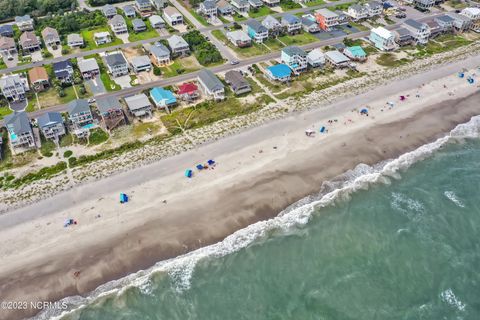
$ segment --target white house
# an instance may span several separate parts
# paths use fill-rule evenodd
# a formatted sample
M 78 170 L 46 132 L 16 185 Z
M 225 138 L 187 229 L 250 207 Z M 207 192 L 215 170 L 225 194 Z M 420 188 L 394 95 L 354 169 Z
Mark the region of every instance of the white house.
M 163 15 L 165 19 L 167 22 L 168 23 L 173 26 L 173 25 L 182 24 L 183 22 L 183 17 L 177 9 L 172 6 L 167 6 L 163 11 Z

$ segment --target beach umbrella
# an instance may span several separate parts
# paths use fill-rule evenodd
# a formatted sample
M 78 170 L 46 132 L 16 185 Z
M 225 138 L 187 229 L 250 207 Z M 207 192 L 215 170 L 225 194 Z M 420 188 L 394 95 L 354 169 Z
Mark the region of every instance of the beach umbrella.
M 199 165 L 196 165 L 196 168 L 199 170 L 201 170 L 205 167 L 201 164 L 197 164 Z
M 323 126 L 320 128 L 320 133 L 324 133 L 326 128 Z
M 210 166 L 216 163 L 215 162 L 215 161 L 210 159 L 210 160 L 207 161 L 208 165 L 210 165 Z
M 361 110 L 360 113 L 364 114 L 368 113 L 368 109 L 365 108 Z
M 464 73 L 463 72 L 459 72 L 458 74 L 459 78 L 463 78 L 464 77 Z

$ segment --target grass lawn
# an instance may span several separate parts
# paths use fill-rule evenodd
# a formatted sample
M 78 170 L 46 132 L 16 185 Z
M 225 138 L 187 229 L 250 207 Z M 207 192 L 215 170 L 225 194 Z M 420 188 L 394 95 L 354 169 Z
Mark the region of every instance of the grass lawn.
M 159 131 L 160 127 L 161 126 L 157 123 L 153 122 L 144 122 L 140 123 L 135 123 L 133 126 L 132 131 L 132 135 L 137 139 L 143 138 L 144 137 L 148 134 L 155 134 Z
M 430 40 L 425 46 L 417 46 L 418 52 L 413 55 L 420 57 L 425 57 L 444 52 L 452 50 L 462 46 L 469 45 L 472 41 L 466 39 L 460 36 L 456 35 L 449 34 L 447 35 L 442 35 Z
M 248 14 L 250 17 L 251 18 L 256 18 L 264 16 L 275 13 L 275 12 L 268 7 L 267 6 L 263 6 L 258 9 L 255 10 L 253 9 L 248 12 Z
M 286 45 L 288 46 L 292 45 L 296 45 L 299 46 L 318 41 L 320 40 L 308 32 L 304 32 L 296 35 L 287 35 L 279 37 L 278 39 Z
M 192 9 L 188 9 L 189 11 L 195 19 L 203 25 L 205 26 L 209 26 L 209 24 L 205 18 L 196 12 Z
M 247 58 L 260 55 L 265 54 L 270 52 L 266 47 L 260 44 L 252 43 L 252 46 L 243 48 L 241 48 L 234 46 L 231 42 L 227 40 L 226 35 L 221 31 L 223 30 L 213 30 L 212 33 L 216 38 L 224 43 L 238 54 L 243 58 Z
M 7 106 L 3 107 L 0 107 L 0 119 L 3 119 L 4 117 L 5 116 L 12 113 L 12 110 Z
M 145 23 L 147 27 L 147 30 L 137 33 L 130 31 L 128 40 L 131 42 L 154 38 L 159 36 L 158 32 L 153 28 L 152 28 L 151 24 L 149 20 L 148 19 Z
M 405 64 L 409 62 L 410 60 L 405 58 L 401 59 L 396 59 L 395 55 L 391 53 L 383 53 L 378 57 L 376 59 L 376 63 L 383 66 L 390 67 L 397 67 Z
M 268 40 L 263 42 L 263 44 L 259 44 L 259 46 L 261 46 L 266 47 L 263 45 L 265 45 L 272 51 L 276 51 L 280 50 L 285 46 L 276 39 L 270 39 Z
M 245 21 L 247 18 L 237 13 L 238 14 L 234 14 L 233 17 L 234 21 L 238 22 Z
M 177 75 L 192 72 L 200 69 L 201 67 L 200 65 L 194 56 L 190 56 L 188 57 L 178 58 L 174 59 L 174 63 L 168 66 L 161 67 L 162 74 L 167 78 L 177 76 Z
M 3 59 L 4 58 L 0 58 L 0 69 L 4 69 L 7 68 L 7 67 Z
M 198 128 L 226 118 L 229 118 L 253 112 L 263 107 L 262 102 L 270 101 L 270 97 L 263 99 L 261 96 L 255 103 L 249 104 L 241 103 L 239 99 L 235 98 L 230 98 L 220 102 L 206 101 L 191 107 L 175 111 L 170 114 L 162 116 L 161 120 L 171 134 L 176 134 L 182 131 L 178 128 L 177 119 L 184 129 L 189 129 Z
M 69 146 L 73 144 L 73 137 L 71 134 L 67 134 L 61 138 L 59 142 L 60 147 L 65 147 Z
M 121 89 L 121 86 L 119 85 L 111 79 L 109 74 L 105 71 L 102 70 L 101 73 L 100 78 L 102 81 L 104 85 L 106 90 L 110 92 L 113 91 L 117 91 Z
M 112 40 L 112 42 L 98 46 L 96 44 L 93 39 L 94 33 L 107 31 L 110 32 L 108 28 L 109 27 L 101 27 L 103 28 L 99 28 L 91 30 L 82 30 L 81 34 L 85 42 L 85 47 L 81 50 L 86 51 L 91 50 L 99 48 L 103 48 L 121 44 L 123 43 L 121 39 L 114 37 Z
M 107 133 L 100 128 L 96 128 L 92 130 L 91 129 L 88 139 L 88 144 L 91 145 L 98 145 L 108 140 L 109 136 L 108 133 Z
M 313 1 L 309 1 L 304 4 L 308 7 L 311 7 L 321 5 L 325 3 L 325 1 L 323 0 L 311 0 Z
M 297 3 L 292 0 L 281 0 L 280 2 L 280 6 L 284 12 L 291 10 L 302 8 L 302 6 L 298 3 Z
M 53 156 L 53 152 L 55 151 L 56 147 L 55 143 L 51 140 L 46 140 L 42 135 L 41 141 L 41 145 L 40 150 L 41 154 L 45 157 L 49 157 Z
M 360 31 L 367 31 L 370 29 L 365 26 L 359 23 L 353 22 L 349 22 L 350 25 L 355 28 L 359 30 Z

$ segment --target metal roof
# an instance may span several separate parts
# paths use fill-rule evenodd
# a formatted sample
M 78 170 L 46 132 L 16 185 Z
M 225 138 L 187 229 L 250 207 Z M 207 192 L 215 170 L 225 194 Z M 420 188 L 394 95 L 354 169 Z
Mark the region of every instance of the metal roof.
M 63 125 L 63 119 L 62 115 L 58 112 L 48 112 L 39 116 L 37 119 L 38 126 L 41 128 L 45 126 L 51 125 L 53 124 L 62 123 Z
M 199 72 L 198 77 L 203 84 L 211 91 L 219 90 L 224 88 L 224 86 L 222 82 L 217 78 L 213 72 L 208 69 L 203 69 Z
M 118 98 L 113 96 L 109 96 L 105 97 L 101 97 L 97 99 L 96 100 L 97 109 L 98 109 L 100 113 L 107 113 L 112 110 L 118 110 L 122 109 L 122 107 Z
M 74 100 L 67 104 L 67 109 L 69 114 L 72 115 L 73 115 L 84 112 L 90 112 L 90 108 L 87 100 L 85 99 L 76 99 L 78 100 Z
M 31 126 L 26 112 L 18 112 L 16 111 L 12 114 L 8 115 L 4 117 L 4 121 L 5 125 L 9 130 L 18 135 L 19 134 L 25 133 L 27 132 L 31 132 Z

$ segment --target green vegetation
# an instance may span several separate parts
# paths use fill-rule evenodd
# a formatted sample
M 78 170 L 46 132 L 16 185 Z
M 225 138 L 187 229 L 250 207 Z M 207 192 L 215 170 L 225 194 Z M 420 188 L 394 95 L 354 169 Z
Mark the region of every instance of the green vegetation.
M 67 169 L 67 165 L 65 161 L 61 161 L 54 165 L 53 166 L 45 167 L 35 172 L 28 173 L 20 178 L 14 179 L 4 183 L 3 186 L 4 189 L 17 188 L 23 185 L 31 183 L 31 182 L 43 179 L 48 179 L 62 172 Z
M 323 0 L 311 0 L 313 1 L 309 1 L 305 3 L 306 6 L 311 7 L 321 5 L 325 3 L 325 1 Z
M 242 14 L 235 13 L 233 16 L 234 21 L 237 22 L 245 21 L 247 18 L 241 15 Z
M 183 37 L 193 50 L 196 58 L 201 65 L 207 66 L 217 64 L 223 60 L 222 56 L 216 47 L 212 43 L 208 42 L 202 34 L 197 30 L 193 30 L 183 35 Z
M 74 153 L 70 150 L 66 150 L 63 154 L 64 159 L 65 158 L 68 158 L 72 156 L 73 154 Z
M 6 65 L 3 58 L 0 58 L 0 69 L 4 69 L 8 67 Z
M 191 13 L 193 17 L 203 25 L 205 26 L 209 26 L 209 24 L 205 18 L 205 17 L 199 14 L 194 10 L 187 8 L 190 13 Z
M 7 106 L 0 106 L 0 119 L 2 119 L 7 115 L 12 113 L 12 110 Z
M 48 16 L 44 18 L 38 19 L 36 26 L 36 30 L 42 30 L 48 26 L 55 28 L 61 35 L 65 35 L 70 33 L 79 32 L 83 30 L 90 29 L 97 27 L 105 26 L 107 23 L 107 18 L 103 15 L 101 11 L 97 10 L 93 11 L 85 11 L 71 12 L 67 14 L 63 15 L 52 16 Z
M 266 6 L 261 6 L 263 7 L 251 9 L 248 13 L 249 17 L 252 18 L 256 18 L 264 16 L 275 13 L 275 12 L 268 7 Z
M 281 7 L 283 11 L 287 11 L 295 9 L 302 8 L 302 6 L 298 3 L 297 3 L 292 0 L 280 0 L 280 7 Z
M 100 72 L 100 78 L 102 81 L 106 90 L 110 92 L 113 91 L 117 91 L 121 89 L 121 86 L 116 83 L 111 79 L 103 62 L 100 58 L 97 57 L 96 59 L 99 66 Z
M 293 35 L 286 35 L 278 37 L 278 40 L 285 44 L 286 46 L 295 45 L 299 46 L 310 43 L 314 42 L 319 41 L 319 39 L 313 35 L 307 32 L 304 32 L 299 34 Z
M 460 36 L 456 35 L 449 34 L 447 35 L 442 35 L 430 40 L 425 46 L 417 46 L 418 52 L 413 55 L 419 57 L 427 57 L 436 54 L 456 49 L 456 48 L 470 44 L 472 41 L 466 39 Z
M 109 136 L 108 133 L 107 133 L 100 128 L 96 128 L 92 130 L 91 129 L 88 139 L 88 144 L 91 145 L 98 145 L 108 140 Z
M 101 27 L 91 30 L 83 30 L 81 33 L 85 43 L 85 47 L 81 49 L 84 50 L 91 50 L 99 48 L 105 48 L 116 45 L 119 45 L 123 43 L 121 39 L 114 37 L 112 37 L 112 42 L 104 44 L 97 46 L 94 40 L 94 33 L 103 32 L 105 31 L 110 32 L 108 28 L 106 27 Z
M 73 137 L 71 134 L 67 134 L 61 138 L 59 143 L 60 147 L 65 147 L 69 146 L 73 144 Z
M 444 3 L 451 7 L 455 9 L 463 9 L 467 7 L 468 6 L 467 2 L 466 2 L 459 0 L 449 0 Z
M 407 64 L 410 60 L 406 58 L 400 59 L 396 59 L 396 56 L 392 53 L 383 53 L 378 57 L 377 57 L 375 62 L 380 65 L 388 67 L 398 67 L 402 65 Z
M 264 45 L 260 44 L 252 43 L 252 46 L 243 48 L 240 48 L 234 45 L 227 39 L 225 34 L 220 30 L 213 30 L 212 33 L 217 39 L 223 42 L 238 54 L 242 57 L 246 58 L 264 54 L 271 52 Z
M 130 31 L 129 32 L 129 41 L 132 42 L 148 39 L 154 38 L 159 36 L 158 32 L 152 27 L 150 21 L 148 20 L 143 22 L 145 22 L 147 29 L 147 30 L 141 32 L 135 33 L 131 27 L 131 21 L 127 19 L 127 23 L 129 26 Z
M 87 0 L 88 4 L 95 7 L 100 6 L 102 6 L 106 4 L 112 4 L 117 3 L 124 2 L 124 0 Z
M 67 11 L 74 10 L 76 6 L 76 0 L 2 0 L 0 3 L 0 21 L 20 15 L 30 14 L 34 17 L 44 16 L 48 14 L 55 13 L 61 15 Z
M 47 140 L 42 134 L 41 136 L 41 140 L 40 153 L 45 157 L 49 157 L 53 156 L 53 152 L 56 148 L 56 147 L 55 143 L 51 140 Z
M 178 122 L 185 129 L 189 129 L 198 128 L 213 123 L 222 119 L 229 118 L 253 112 L 262 108 L 264 104 L 271 102 L 271 98 L 266 95 L 256 99 L 256 102 L 251 104 L 243 103 L 237 98 L 231 98 L 220 102 L 206 101 L 198 104 L 192 107 L 174 111 L 170 114 L 162 116 L 161 120 L 171 134 L 177 134 L 181 132 L 181 130 L 178 126 Z
M 348 10 L 348 8 L 352 5 L 356 3 L 354 2 L 349 2 L 347 3 L 342 4 L 338 5 L 337 5 L 330 9 L 330 10 L 334 11 L 338 10 L 343 11 Z

